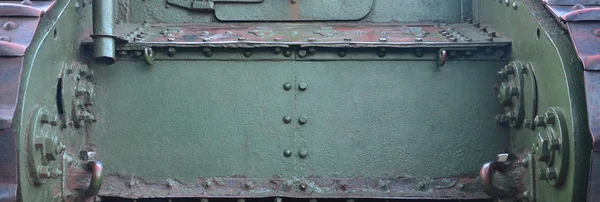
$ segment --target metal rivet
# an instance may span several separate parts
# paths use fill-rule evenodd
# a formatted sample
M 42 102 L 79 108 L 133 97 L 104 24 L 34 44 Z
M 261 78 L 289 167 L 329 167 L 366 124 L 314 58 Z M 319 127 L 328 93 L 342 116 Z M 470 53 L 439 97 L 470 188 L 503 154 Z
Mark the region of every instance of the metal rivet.
M 420 57 L 421 57 L 425 54 L 424 53 L 422 48 L 416 48 L 415 51 L 415 56 Z
M 277 54 L 278 54 L 282 52 L 282 51 L 281 47 L 275 47 L 274 51 L 276 55 Z
M 510 0 L 505 0 L 505 2 L 506 6 L 510 6 Z
M 301 158 L 305 158 L 307 156 L 308 152 L 306 148 L 303 148 L 299 150 L 299 155 Z
M 308 38 L 307 40 L 310 42 L 315 42 L 316 40 L 316 38 Z
M 11 38 L 7 36 L 0 36 L 0 41 L 4 41 L 9 42 L 11 41 Z
M 20 3 L 23 5 L 30 5 L 33 3 L 29 0 L 25 0 Z
M 298 50 L 298 56 L 301 57 L 306 57 L 307 55 L 307 50 L 303 49 L 299 49 L 301 50 Z
M 277 197 L 276 199 L 275 197 L 275 202 L 282 202 L 282 198 L 281 197 Z
M 345 57 L 347 53 L 346 51 L 342 49 L 343 50 L 339 50 L 338 52 L 338 56 L 341 57 Z
M 301 82 L 298 87 L 300 89 L 298 90 L 305 91 L 306 90 L 308 85 L 306 84 L 308 83 L 302 82 Z
M 518 7 L 518 5 L 517 1 L 513 2 L 512 5 L 513 9 L 515 9 L 515 11 Z
M 280 38 L 274 38 L 273 40 L 277 42 L 282 41 L 282 39 Z
M 169 49 L 168 47 L 168 56 L 171 57 L 175 56 L 176 52 L 176 49 L 174 47 L 170 47 Z
M 304 124 L 306 124 L 308 120 L 308 117 L 304 115 L 303 115 L 299 117 L 298 122 L 303 125 Z
M 291 50 L 287 49 L 289 50 L 285 50 L 283 53 L 284 56 L 287 57 L 291 57 L 292 55 L 292 54 Z
M 291 90 L 292 86 L 289 82 L 287 82 L 283 84 L 283 88 L 286 92 L 287 91 Z
M 291 157 L 292 155 L 292 151 L 290 150 L 284 150 L 283 154 L 285 158 L 286 157 Z
M 213 53 L 210 47 L 204 47 L 203 50 L 205 56 L 207 57 L 211 57 L 213 54 Z
M 307 49 L 307 53 L 310 55 L 314 55 L 316 52 L 316 48 L 314 47 L 310 47 Z
M 287 124 L 291 123 L 292 119 L 290 116 L 284 116 L 283 119 L 282 119 L 285 124 Z
M 347 42 L 352 41 L 352 39 L 350 38 L 344 38 L 343 40 Z
M 244 37 L 240 37 L 239 36 L 238 41 L 244 41 L 247 39 Z
M 418 42 L 422 42 L 423 40 L 423 38 L 415 38 L 415 41 Z
M 303 182 L 303 183 L 300 184 L 299 187 L 301 190 L 305 190 L 309 187 L 308 186 L 307 184 Z
M 175 41 L 175 38 L 168 38 L 168 41 Z
M 202 42 L 207 42 L 211 41 L 211 38 L 206 38 L 206 37 L 202 39 L 204 41 Z
M 206 31 L 202 31 L 201 35 L 202 34 L 204 36 L 210 35 L 210 32 Z
M 384 48 L 379 48 L 377 52 L 378 57 L 385 57 L 386 55 L 386 49 Z
M 248 58 L 252 56 L 252 52 L 249 50 L 245 50 L 243 53 L 244 57 L 247 57 Z
M 386 42 L 389 40 L 386 38 L 379 38 L 379 42 Z
M 5 24 L 3 24 L 2 28 L 5 30 L 12 30 L 16 28 L 17 28 L 17 24 L 15 22 L 10 21 L 6 22 Z

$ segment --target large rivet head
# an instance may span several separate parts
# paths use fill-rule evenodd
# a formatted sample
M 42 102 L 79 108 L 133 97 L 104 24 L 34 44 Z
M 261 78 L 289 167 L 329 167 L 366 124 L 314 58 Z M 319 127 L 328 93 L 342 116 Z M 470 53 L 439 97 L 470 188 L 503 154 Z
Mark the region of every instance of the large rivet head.
M 2 27 L 2 29 L 7 30 L 12 30 L 16 28 L 17 28 L 17 24 L 15 22 L 9 21 L 5 23 L 4 23 Z
M 4 41 L 9 42 L 11 41 L 11 38 L 7 36 L 0 36 L 0 41 Z
M 286 157 L 291 157 L 292 155 L 292 151 L 290 150 L 284 150 L 283 154 L 285 158 Z
M 303 148 L 299 150 L 299 155 L 301 158 L 305 158 L 307 156 L 308 152 L 306 148 Z
M 291 90 L 292 86 L 292 84 L 288 82 L 287 82 L 283 84 L 283 88 L 286 92 L 287 91 Z
M 299 50 L 298 51 L 298 56 L 301 57 L 306 57 L 308 53 L 306 49 L 301 49 Z
M 290 116 L 284 116 L 283 119 L 282 119 L 285 124 L 287 124 L 291 123 L 292 119 Z
M 306 124 L 308 120 L 308 117 L 305 115 L 303 115 L 299 117 L 298 122 L 301 124 Z

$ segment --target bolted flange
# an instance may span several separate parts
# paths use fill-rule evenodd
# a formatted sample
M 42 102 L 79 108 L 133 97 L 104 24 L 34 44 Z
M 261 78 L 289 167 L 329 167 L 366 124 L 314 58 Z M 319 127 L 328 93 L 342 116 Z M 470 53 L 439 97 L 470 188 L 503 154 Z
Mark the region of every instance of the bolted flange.
M 497 97 L 500 104 L 504 106 L 504 113 L 496 116 L 496 122 L 499 124 L 514 128 L 518 128 L 523 125 L 525 117 L 525 112 L 523 92 L 524 87 L 523 76 L 523 67 L 520 62 L 511 62 L 498 72 L 498 74 L 502 79 L 502 81 L 494 86 L 494 89 Z
M 26 153 L 29 175 L 33 182 L 37 184 L 45 183 L 49 178 L 57 178 L 62 175 L 62 173 L 59 168 L 59 160 L 61 155 L 66 149 L 65 145 L 58 141 L 58 132 L 59 128 L 50 117 L 57 117 L 52 115 L 51 115 L 45 107 L 38 107 L 34 112 L 30 119 L 26 141 L 27 141 Z
M 543 115 L 538 115 L 534 120 L 535 127 L 543 129 L 537 135 L 537 144 L 534 145 L 536 160 L 546 167 L 538 170 L 539 180 L 544 180 L 551 185 L 558 186 L 562 184 L 566 178 L 569 158 L 569 143 L 568 130 L 563 112 L 560 108 L 552 107 Z

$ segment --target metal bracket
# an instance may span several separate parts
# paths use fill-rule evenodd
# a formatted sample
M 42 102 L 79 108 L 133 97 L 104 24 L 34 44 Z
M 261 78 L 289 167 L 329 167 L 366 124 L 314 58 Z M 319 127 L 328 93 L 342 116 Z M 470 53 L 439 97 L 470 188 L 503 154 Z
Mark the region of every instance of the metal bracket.
M 167 4 L 173 5 L 185 8 L 192 10 L 205 11 L 213 11 L 214 9 L 215 3 L 261 3 L 264 1 L 262 0 L 209 0 L 205 1 L 187 0 L 167 0 Z

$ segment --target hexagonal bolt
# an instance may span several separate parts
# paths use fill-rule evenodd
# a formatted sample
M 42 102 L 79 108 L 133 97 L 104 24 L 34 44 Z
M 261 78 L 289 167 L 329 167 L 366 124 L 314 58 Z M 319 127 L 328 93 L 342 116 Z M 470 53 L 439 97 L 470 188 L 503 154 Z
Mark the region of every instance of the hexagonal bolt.
M 548 146 L 548 150 L 552 151 L 556 151 L 560 149 L 561 144 L 559 140 L 554 138 L 550 139 Z
M 550 162 L 551 158 L 551 151 L 549 150 L 550 146 L 550 142 L 548 138 L 548 134 L 545 132 L 539 132 L 537 135 L 537 139 L 538 145 L 537 150 L 539 151 L 536 151 L 539 156 L 538 159 L 538 161 L 547 163 Z
M 50 172 L 50 176 L 48 177 L 53 178 L 55 179 L 60 177 L 61 175 L 62 177 L 62 171 L 57 168 L 53 169 Z
M 303 82 L 299 83 L 298 87 L 300 91 L 304 91 L 307 90 L 308 84 L 306 82 Z
M 58 124 L 58 117 L 54 115 L 50 115 L 45 113 L 40 116 L 40 122 L 46 124 L 50 124 L 52 126 L 57 126 Z
M 299 150 L 299 155 L 302 159 L 303 158 L 307 157 L 308 151 L 306 148 L 303 148 Z
M 538 179 L 541 180 L 553 180 L 557 178 L 557 174 L 556 169 L 552 168 L 540 168 L 542 169 L 538 169 Z
M 533 122 L 533 126 L 536 127 L 544 127 L 546 124 L 546 119 L 545 115 L 538 115 L 534 118 Z
M 305 115 L 303 115 L 299 117 L 298 122 L 303 125 L 307 123 L 308 119 L 309 118 Z
M 46 161 L 52 161 L 56 160 L 58 156 L 56 152 L 56 151 L 61 149 L 63 148 L 58 148 L 59 146 L 59 144 L 55 135 L 51 135 L 48 137 L 46 137 L 45 141 L 44 155 L 46 159 Z
M 47 166 L 40 165 L 37 169 L 37 173 L 39 178 L 46 179 L 50 178 L 51 174 L 50 173 L 50 168 Z
M 96 117 L 92 114 L 86 111 L 79 111 L 78 115 L 77 116 L 78 120 L 83 121 L 86 123 L 91 123 L 96 122 Z
M 548 125 L 550 124 L 554 124 L 556 120 L 556 118 L 555 114 L 550 112 L 546 112 L 544 118 L 544 123 Z
M 84 161 L 94 160 L 95 158 L 96 152 L 90 151 L 80 151 L 80 153 L 79 158 Z

